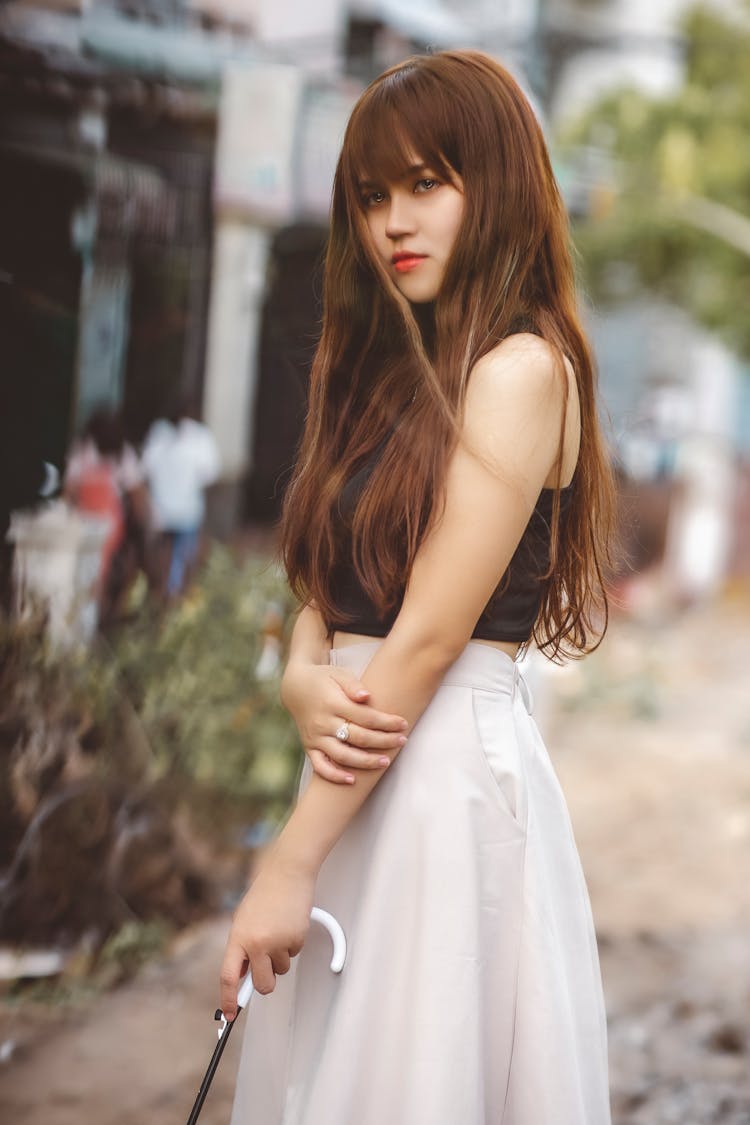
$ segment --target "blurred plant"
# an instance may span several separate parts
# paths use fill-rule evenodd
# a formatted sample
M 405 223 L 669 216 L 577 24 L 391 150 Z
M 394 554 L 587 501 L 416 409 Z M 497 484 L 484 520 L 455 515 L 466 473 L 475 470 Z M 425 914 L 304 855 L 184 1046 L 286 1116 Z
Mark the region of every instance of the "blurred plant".
M 227 550 L 214 546 L 198 584 L 156 629 L 146 604 L 113 641 L 106 660 L 91 669 L 94 689 L 101 693 L 99 715 L 106 722 L 113 681 L 119 685 L 133 709 L 152 753 L 151 769 L 157 777 L 173 779 L 186 778 L 197 785 L 258 806 L 265 815 L 280 815 L 289 802 L 300 764 L 299 747 L 293 722 L 278 700 L 281 665 L 274 675 L 259 669 L 267 628 L 287 630 L 293 601 L 281 572 L 268 562 L 255 560 L 237 564 Z
M 170 935 L 168 927 L 161 921 L 142 923 L 135 921 L 129 921 L 113 934 L 104 945 L 98 958 L 96 979 L 100 986 L 109 986 L 118 984 L 133 977 L 143 965 L 165 952 Z
M 589 206 L 588 215 L 576 228 L 575 237 L 582 259 L 584 282 L 600 304 L 615 301 L 638 283 L 685 306 L 699 321 L 721 332 L 742 355 L 750 357 L 750 321 L 745 312 L 750 303 L 750 144 L 750 3 L 739 4 L 734 19 L 709 7 L 695 6 L 684 19 L 685 75 L 681 89 L 671 98 L 655 99 L 635 89 L 623 89 L 604 98 L 565 131 L 561 139 L 563 152 L 599 151 L 611 172 L 612 183 L 599 185 L 608 198 L 608 207 Z
M 66 653 L 47 646 L 43 618 L 0 625 L 0 940 L 72 943 L 92 933 L 95 951 L 127 923 L 141 924 L 166 918 L 178 927 L 211 909 L 223 879 L 236 877 L 225 865 L 216 874 L 214 860 L 240 848 L 238 828 L 278 821 L 290 802 L 302 759 L 294 725 L 279 701 L 280 658 L 291 626 L 292 599 L 281 573 L 266 561 L 236 562 L 226 550 L 215 547 L 198 584 L 179 606 L 159 620 L 144 597 L 131 620 L 83 654 Z

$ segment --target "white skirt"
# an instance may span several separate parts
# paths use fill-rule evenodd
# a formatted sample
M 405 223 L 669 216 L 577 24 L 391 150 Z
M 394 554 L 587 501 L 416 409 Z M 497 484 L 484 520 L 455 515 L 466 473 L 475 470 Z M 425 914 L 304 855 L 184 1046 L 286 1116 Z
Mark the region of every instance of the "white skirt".
M 449 670 L 405 746 L 325 862 L 317 883 L 316 904 L 335 914 L 345 930 L 349 947 L 342 974 L 330 973 L 331 939 L 317 924 L 312 926 L 304 949 L 269 997 L 254 996 L 249 1008 L 231 1125 L 607 1125 L 610 1121 L 605 1013 L 591 909 L 565 801 L 531 712 L 528 690 L 515 663 L 498 649 L 471 642 Z M 376 640 L 333 650 L 330 662 L 361 674 L 382 642 Z

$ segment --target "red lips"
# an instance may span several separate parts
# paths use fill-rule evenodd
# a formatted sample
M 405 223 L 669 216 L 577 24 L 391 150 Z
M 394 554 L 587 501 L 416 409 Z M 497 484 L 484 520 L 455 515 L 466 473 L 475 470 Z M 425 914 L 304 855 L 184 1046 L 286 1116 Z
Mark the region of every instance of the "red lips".
M 425 259 L 426 255 L 415 254 L 414 252 L 406 251 L 401 251 L 393 254 L 391 260 L 395 269 L 400 272 L 405 272 L 418 266 L 421 261 Z

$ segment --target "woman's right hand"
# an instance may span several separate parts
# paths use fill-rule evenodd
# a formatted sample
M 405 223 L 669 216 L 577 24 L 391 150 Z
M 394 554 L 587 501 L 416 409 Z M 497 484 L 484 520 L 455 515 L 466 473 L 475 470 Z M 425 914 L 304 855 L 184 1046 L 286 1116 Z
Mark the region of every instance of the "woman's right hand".
M 404 718 L 379 711 L 369 705 L 369 692 L 363 683 L 348 669 L 333 666 L 290 661 L 284 673 L 281 689 L 281 701 L 295 720 L 305 751 L 315 772 L 325 779 L 338 784 L 353 784 L 355 780 L 354 769 L 385 769 L 390 763 L 389 751 L 397 750 L 405 743 L 408 724 Z M 345 722 L 348 726 L 349 738 L 345 743 L 336 738 L 336 732 Z

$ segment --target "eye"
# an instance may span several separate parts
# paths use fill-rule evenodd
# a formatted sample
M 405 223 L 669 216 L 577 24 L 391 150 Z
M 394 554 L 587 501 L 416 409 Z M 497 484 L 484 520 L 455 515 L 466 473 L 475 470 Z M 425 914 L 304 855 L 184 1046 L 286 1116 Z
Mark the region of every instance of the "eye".
M 362 202 L 364 207 L 367 208 L 375 207 L 384 201 L 386 197 L 384 192 L 377 190 L 372 190 L 362 194 Z
M 434 178 L 423 178 L 417 181 L 414 187 L 415 192 L 423 193 L 431 191 L 440 186 L 440 181 Z

